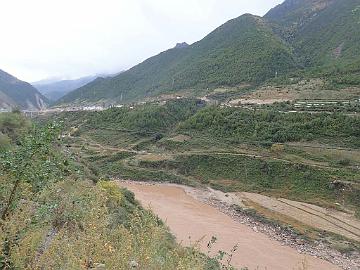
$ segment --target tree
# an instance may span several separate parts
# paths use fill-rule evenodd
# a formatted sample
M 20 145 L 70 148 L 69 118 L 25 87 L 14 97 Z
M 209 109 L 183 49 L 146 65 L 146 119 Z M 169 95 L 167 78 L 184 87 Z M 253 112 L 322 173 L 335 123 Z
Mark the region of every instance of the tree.
M 20 189 L 26 184 L 30 186 L 33 191 L 38 191 L 50 183 L 61 178 L 63 167 L 60 160 L 57 159 L 57 155 L 53 148 L 52 144 L 59 133 L 59 126 L 52 124 L 45 128 L 34 131 L 30 134 L 20 140 L 20 145 L 7 151 L 2 152 L 0 156 L 0 175 L 5 181 L 0 181 L 0 209 L 1 219 L 5 220 L 10 210 L 16 203 L 20 193 Z

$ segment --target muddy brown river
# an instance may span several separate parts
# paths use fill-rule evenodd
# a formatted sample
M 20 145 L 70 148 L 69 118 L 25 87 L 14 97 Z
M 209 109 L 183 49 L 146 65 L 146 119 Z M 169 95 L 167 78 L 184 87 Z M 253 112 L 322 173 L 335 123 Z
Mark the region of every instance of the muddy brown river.
M 301 264 L 305 263 L 308 270 L 330 270 L 341 269 L 336 266 L 320 259 L 298 253 L 295 249 L 285 246 L 263 234 L 255 232 L 252 228 L 237 222 L 221 212 L 217 209 L 203 203 L 188 195 L 183 188 L 177 186 L 163 185 L 146 185 L 135 183 L 122 183 L 120 184 L 135 193 L 136 199 L 140 201 L 144 207 L 149 207 L 165 222 L 177 239 L 177 241 L 183 245 L 190 245 L 198 240 L 202 239 L 201 246 L 202 251 L 206 253 L 208 252 L 207 244 L 213 235 L 218 239 L 216 244 L 212 247 L 212 252 L 215 253 L 219 250 L 228 252 L 237 244 L 238 248 L 234 254 L 232 260 L 232 265 L 238 268 L 243 267 L 247 267 L 251 270 L 255 269 L 280 270 L 293 270 L 303 269 Z

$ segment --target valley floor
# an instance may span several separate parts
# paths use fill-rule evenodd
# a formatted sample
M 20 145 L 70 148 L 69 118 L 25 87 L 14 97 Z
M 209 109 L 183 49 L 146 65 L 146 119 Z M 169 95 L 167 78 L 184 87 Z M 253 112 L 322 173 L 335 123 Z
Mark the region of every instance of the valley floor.
M 249 266 L 251 270 L 257 266 L 269 269 L 329 269 L 327 261 L 335 269 L 359 269 L 360 265 L 360 196 L 360 153 L 357 134 L 360 119 L 342 113 L 324 114 L 290 114 L 280 113 L 276 106 L 259 109 L 253 112 L 246 109 L 206 106 L 198 106 L 195 100 L 178 100 L 164 104 L 149 104 L 132 108 L 115 108 L 101 112 L 72 112 L 55 114 L 50 119 L 64 123 L 65 129 L 62 135 L 64 142 L 62 149 L 69 158 L 75 161 L 84 177 L 94 181 L 124 179 L 162 183 L 167 182 L 185 185 L 181 186 L 125 183 L 145 206 L 151 203 L 154 211 L 170 228 L 180 241 L 188 244 L 190 234 L 193 243 L 207 235 L 203 241 L 204 251 L 208 252 L 206 244 L 213 235 L 218 237 L 218 244 L 227 243 L 222 249 L 228 253 L 238 241 L 239 248 L 231 259 L 236 266 Z M 284 256 L 277 251 L 283 248 L 288 255 Z M 302 267 L 305 253 L 306 262 L 310 267 Z M 215 216 L 207 215 L 209 210 Z
M 145 206 L 151 208 L 168 226 L 179 242 L 185 245 L 199 244 L 203 252 L 213 254 L 219 251 L 224 251 L 231 254 L 233 247 L 238 246 L 232 255 L 231 264 L 236 267 L 249 267 L 249 269 L 285 269 L 312 269 L 316 270 L 345 269 L 358 269 L 360 263 L 358 259 L 350 259 L 333 250 L 329 250 L 319 243 L 315 246 L 308 245 L 299 238 L 289 235 L 281 229 L 276 231 L 276 226 L 268 225 L 253 220 L 245 215 L 237 214 L 235 210 L 230 208 L 235 204 L 241 204 L 244 194 L 231 193 L 227 194 L 210 189 L 200 189 L 170 184 L 158 184 L 140 182 L 120 181 L 119 184 L 135 193 L 136 198 Z M 209 248 L 208 244 L 213 236 L 218 240 Z M 353 220 L 354 227 L 360 225 L 358 221 Z M 249 194 L 245 195 L 251 198 L 257 194 Z M 331 222 L 321 224 L 330 226 Z M 307 215 L 304 210 L 302 215 Z M 288 217 L 293 216 L 289 213 Z M 271 198 L 267 197 L 269 202 Z

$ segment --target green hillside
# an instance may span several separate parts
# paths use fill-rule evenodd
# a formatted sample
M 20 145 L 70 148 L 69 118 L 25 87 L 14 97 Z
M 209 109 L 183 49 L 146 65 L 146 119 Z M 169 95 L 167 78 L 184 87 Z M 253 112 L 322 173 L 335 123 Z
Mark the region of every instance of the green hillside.
M 85 86 L 65 96 L 59 103 L 67 103 L 78 100 L 96 101 L 102 99 L 114 99 L 118 101 L 130 101 L 164 93 L 171 93 L 175 91 L 189 89 L 203 89 L 226 85 L 231 86 L 246 82 L 260 82 L 275 76 L 275 73 L 282 74 L 295 67 L 295 63 L 290 50 L 272 31 L 266 24 L 262 18 L 250 15 L 244 15 L 226 23 L 211 33 L 202 40 L 187 47 L 171 49 L 149 59 L 127 71 L 113 78 L 107 79 L 100 79 Z
M 269 11 L 265 18 L 280 25 L 281 35 L 294 49 L 294 53 L 299 61 L 305 68 L 315 68 L 318 73 L 341 76 L 345 74 L 348 78 L 350 73 L 354 79 L 347 82 L 355 84 L 360 83 L 359 79 L 355 79 L 360 69 L 360 29 L 359 25 L 360 19 L 360 3 L 356 0 L 337 1 L 329 0 L 309 0 L 303 1 L 289 0 Z M 312 73 L 314 69 L 309 69 Z
M 1 70 L 0 71 L 0 109 L 6 109 L 17 108 L 24 109 L 37 110 L 45 107 L 48 101 L 37 89 L 32 86 L 28 83 L 19 80 L 13 76 Z
M 199 96 L 208 90 L 221 86 L 229 87 L 247 83 L 255 86 L 275 77 L 282 79 L 283 75 L 294 77 L 324 77 L 331 80 L 334 84 L 347 85 L 360 85 L 360 55 L 360 3 L 356 0 L 337 1 L 331 0 L 286 0 L 283 4 L 279 5 L 268 12 L 263 18 L 247 14 L 231 20 L 218 28 L 200 41 L 189 46 L 176 47 L 151 58 L 123 73 L 113 78 L 105 79 L 99 79 L 65 96 L 57 104 L 104 101 L 119 102 L 131 102 L 162 94 L 187 93 L 194 96 Z

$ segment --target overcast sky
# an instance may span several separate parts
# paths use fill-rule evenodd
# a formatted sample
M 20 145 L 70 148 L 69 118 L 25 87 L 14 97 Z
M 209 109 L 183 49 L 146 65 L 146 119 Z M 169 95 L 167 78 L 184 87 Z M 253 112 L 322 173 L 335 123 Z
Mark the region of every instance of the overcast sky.
M 201 39 L 210 32 L 228 20 L 239 16 L 245 13 L 251 13 L 257 15 L 263 15 L 272 7 L 284 0 L 127 0 L 0 0 L 0 23 L 1 27 L 0 56 L 0 68 L 21 79 L 31 82 L 47 78 L 55 77 L 67 79 L 102 73 L 113 73 L 127 69 L 151 56 L 174 46 L 178 42 L 185 42 L 192 43 Z

